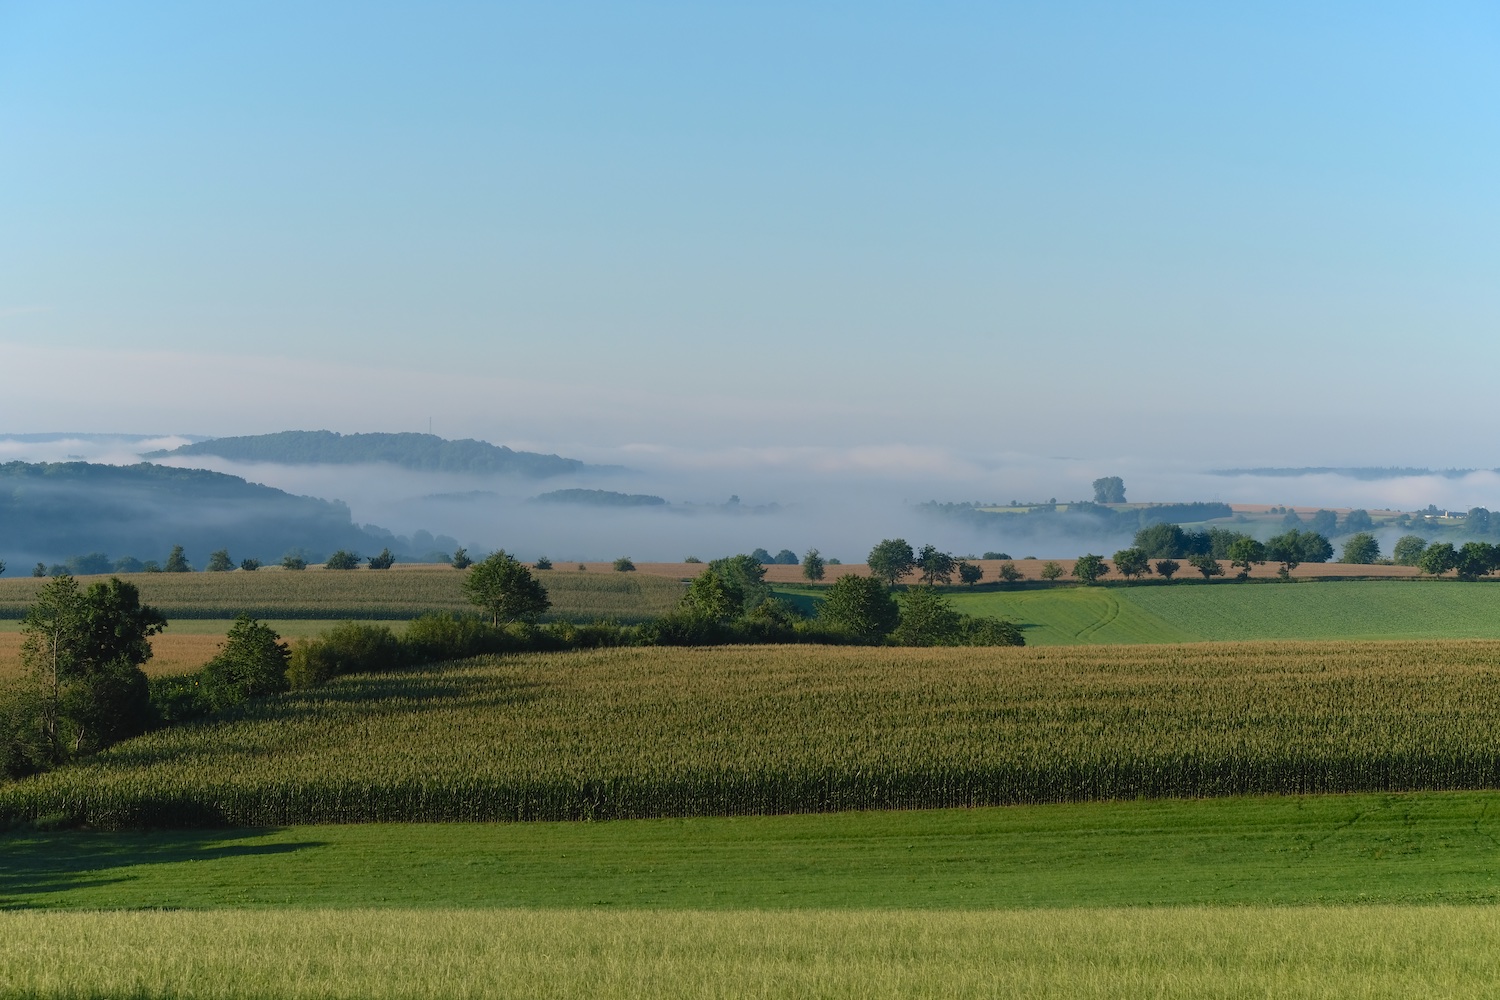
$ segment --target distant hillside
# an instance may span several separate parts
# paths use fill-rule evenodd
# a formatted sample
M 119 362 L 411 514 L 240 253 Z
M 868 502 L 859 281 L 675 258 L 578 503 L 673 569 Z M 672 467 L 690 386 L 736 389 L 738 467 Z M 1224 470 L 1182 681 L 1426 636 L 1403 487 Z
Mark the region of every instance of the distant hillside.
M 1442 470 L 1407 467 L 1263 467 L 1213 470 L 1211 474 L 1225 476 L 1296 477 L 1319 475 L 1333 475 L 1365 481 L 1374 481 L 1399 478 L 1437 476 L 1445 478 L 1462 478 L 1480 470 L 1455 468 Z
M 490 475 L 495 474 L 541 478 L 577 472 L 587 468 L 583 462 L 558 456 L 519 451 L 471 439 L 451 441 L 431 434 L 411 433 L 361 433 L 345 435 L 324 430 L 320 431 L 289 431 L 262 435 L 216 438 L 142 456 L 149 459 L 191 456 L 213 456 L 233 461 L 285 464 L 358 464 L 387 463 L 415 471 Z
M 313 556 L 343 547 L 371 555 L 392 542 L 388 535 L 367 531 L 352 522 L 349 509 L 342 503 L 295 495 L 219 473 L 146 464 L 122 467 L 81 462 L 39 463 L 12 462 L 0 465 L 0 558 L 8 562 L 11 574 L 27 569 L 21 560 L 57 561 L 88 552 L 161 560 L 176 543 L 184 546 L 190 560 L 200 569 L 211 551 L 227 547 L 236 560 L 248 557 L 271 561 L 298 547 Z
M 617 507 L 665 506 L 669 503 L 662 497 L 651 495 L 630 494 L 594 489 L 565 489 L 542 494 L 533 498 L 530 502 L 545 503 L 572 504 Z

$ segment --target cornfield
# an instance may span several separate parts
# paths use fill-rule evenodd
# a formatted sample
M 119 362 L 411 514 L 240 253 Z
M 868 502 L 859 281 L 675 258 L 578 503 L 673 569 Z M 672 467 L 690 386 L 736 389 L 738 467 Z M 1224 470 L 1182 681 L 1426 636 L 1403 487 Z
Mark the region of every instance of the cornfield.
M 267 825 L 322 822 L 527 820 L 781 813 L 1240 794 L 1481 788 L 1500 786 L 1500 644 L 1491 640 L 1375 643 L 1275 643 L 1031 649 L 916 649 L 816 647 L 638 648 L 480 659 L 398 674 L 346 676 L 321 689 L 253 702 L 238 720 L 171 728 L 118 746 L 90 763 L 0 787 L 0 820 L 56 819 L 108 827 L 143 825 Z
M 129 574 L 127 578 L 138 587 L 142 601 L 163 611 L 169 619 L 233 618 L 242 613 L 273 619 L 411 619 L 430 612 L 473 611 L 460 588 L 466 574 L 446 566 L 401 566 L 385 571 L 329 571 L 315 568 L 296 573 L 267 568 L 258 572 Z M 553 604 L 549 620 L 589 621 L 608 617 L 632 624 L 661 614 L 674 607 L 684 590 L 679 580 L 661 576 L 566 572 L 539 572 Z M 0 618 L 21 618 L 45 579 L 18 578 L 0 581 Z

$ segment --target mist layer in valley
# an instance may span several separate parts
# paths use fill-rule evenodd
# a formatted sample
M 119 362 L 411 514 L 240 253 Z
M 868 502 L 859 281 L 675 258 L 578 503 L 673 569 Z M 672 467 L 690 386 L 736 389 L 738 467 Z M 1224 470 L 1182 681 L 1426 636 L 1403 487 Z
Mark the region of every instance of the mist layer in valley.
M 1382 479 L 1364 470 L 1321 469 L 1309 472 L 1270 468 L 1228 474 L 1113 459 L 1040 458 L 1016 454 L 971 457 L 942 449 L 901 446 L 838 449 L 806 447 L 704 451 L 642 446 L 623 450 L 556 449 L 582 459 L 581 471 L 542 478 L 412 471 L 387 464 L 291 464 L 235 461 L 205 454 L 156 457 L 157 464 L 214 470 L 290 493 L 345 505 L 354 533 L 332 532 L 326 545 L 301 546 L 312 552 L 350 544 L 373 551 L 385 543 L 406 558 L 434 558 L 458 544 L 478 553 L 502 547 L 524 558 L 589 561 L 625 556 L 652 562 L 711 557 L 744 551 L 818 548 L 826 556 L 858 562 L 879 539 L 898 536 L 961 553 L 1003 551 L 1015 557 L 1067 558 L 1085 551 L 1109 551 L 1130 543 L 1130 531 L 1078 519 L 1065 527 L 1009 517 L 970 519 L 935 516 L 920 505 L 927 501 L 1000 505 L 1089 500 L 1095 477 L 1121 475 L 1131 501 L 1255 503 L 1307 507 L 1421 510 L 1432 504 L 1444 509 L 1500 506 L 1500 474 L 1397 470 Z M 136 463 L 140 455 L 199 439 L 186 436 L 37 435 L 0 439 L 0 458 L 27 461 L 83 460 L 108 464 Z M 661 504 L 538 503 L 537 496 L 577 490 L 662 498 Z M 214 511 L 197 512 L 189 556 L 201 563 L 213 545 Z M 53 537 L 25 558 L 59 559 L 91 548 Z M 175 540 L 141 536 L 135 544 L 149 554 Z M 12 539 L 0 557 L 15 561 L 26 547 Z M 281 551 L 246 552 L 247 556 L 276 559 Z

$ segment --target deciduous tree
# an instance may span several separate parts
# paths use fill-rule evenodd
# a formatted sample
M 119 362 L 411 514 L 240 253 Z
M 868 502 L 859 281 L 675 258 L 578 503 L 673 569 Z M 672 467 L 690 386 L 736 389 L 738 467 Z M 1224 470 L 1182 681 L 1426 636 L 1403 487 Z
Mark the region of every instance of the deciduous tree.
M 884 539 L 872 549 L 867 558 L 867 564 L 872 575 L 889 587 L 897 586 L 914 567 L 916 559 L 911 546 L 903 539 Z
M 467 599 L 491 616 L 493 626 L 503 622 L 533 622 L 549 609 L 551 604 L 545 587 L 534 579 L 529 569 L 503 550 L 499 550 L 470 568 L 462 586 Z
M 1087 585 L 1093 583 L 1108 572 L 1108 564 L 1102 556 L 1095 554 L 1086 554 L 1077 559 L 1074 564 L 1072 575 L 1082 583 Z
M 1424 538 L 1414 535 L 1405 535 L 1398 540 L 1393 548 L 1392 556 L 1394 561 L 1397 565 L 1410 566 L 1418 566 L 1422 555 L 1427 546 L 1427 542 Z
M 1359 532 L 1349 537 L 1344 543 L 1340 561 L 1346 564 L 1363 565 L 1373 564 L 1380 556 L 1379 545 L 1375 536 L 1369 532 Z
M 1138 576 L 1150 574 L 1149 558 L 1144 549 L 1133 547 L 1117 551 L 1113 558 L 1115 567 L 1129 582 Z
M 803 577 L 809 581 L 816 582 L 823 580 L 825 576 L 825 561 L 820 555 L 818 549 L 814 548 L 808 550 L 801 562 Z

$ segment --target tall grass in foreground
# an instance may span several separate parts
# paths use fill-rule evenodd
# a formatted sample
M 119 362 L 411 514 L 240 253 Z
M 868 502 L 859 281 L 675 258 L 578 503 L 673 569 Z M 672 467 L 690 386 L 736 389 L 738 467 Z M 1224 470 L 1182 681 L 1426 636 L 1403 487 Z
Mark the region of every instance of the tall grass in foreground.
M 268 1000 L 431 997 L 776 998 L 1194 998 L 1448 998 L 1493 997 L 1495 960 L 1500 952 L 1500 910 L 1489 907 L 1380 907 L 1345 908 L 1085 909 L 1014 912 L 853 912 L 431 911 L 392 910 L 24 913 L 0 914 L 0 963 L 8 995 L 59 1000 L 130 997 Z
M 392 674 L 344 676 L 325 687 L 251 702 L 234 721 L 179 726 L 120 744 L 86 763 L 0 787 L 0 821 L 42 820 L 96 825 L 249 826 L 318 822 L 583 819 L 911 808 L 1148 797 L 1500 787 L 1500 642 L 1413 642 L 969 649 L 793 647 L 637 648 L 479 659 Z

